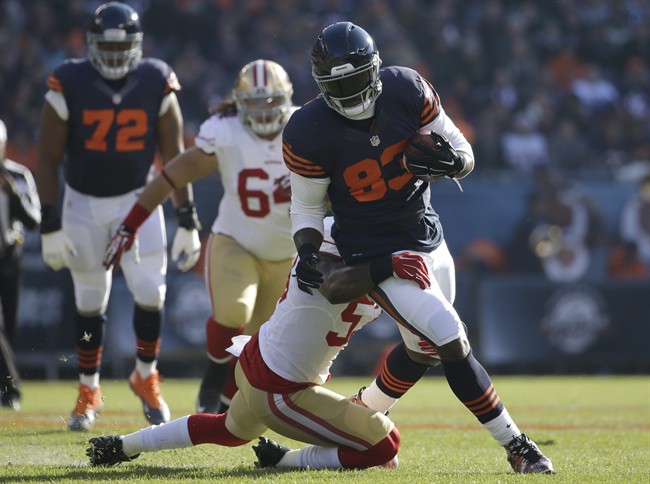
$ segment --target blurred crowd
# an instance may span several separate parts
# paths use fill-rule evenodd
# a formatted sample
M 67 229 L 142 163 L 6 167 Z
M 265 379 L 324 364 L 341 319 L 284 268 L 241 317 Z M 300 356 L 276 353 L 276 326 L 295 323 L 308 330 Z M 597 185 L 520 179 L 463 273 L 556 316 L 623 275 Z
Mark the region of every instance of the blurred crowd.
M 304 103 L 318 92 L 310 74 L 309 53 L 314 37 L 322 27 L 336 20 L 349 19 L 366 28 L 376 41 L 385 65 L 398 64 L 415 67 L 433 82 L 448 112 L 460 123 L 476 149 L 478 175 L 501 169 L 527 173 L 542 165 L 585 176 L 625 176 L 625 170 L 650 158 L 650 3 L 646 0 L 280 0 L 135 0 L 128 2 L 142 14 L 145 36 L 145 54 L 167 60 L 175 69 L 184 88 L 180 96 L 189 140 L 208 113 L 208 108 L 227 93 L 240 66 L 256 58 L 271 58 L 286 67 L 295 85 L 295 102 Z M 31 165 L 45 80 L 51 69 L 66 58 L 85 56 L 85 30 L 90 14 L 100 2 L 91 0 L 1 0 L 0 5 L 0 86 L 0 109 L 11 136 L 10 155 Z
M 309 55 L 313 40 L 322 27 L 337 20 L 350 20 L 364 27 L 376 40 L 384 65 L 398 64 L 415 68 L 434 84 L 447 111 L 473 144 L 478 165 L 472 177 L 546 178 L 539 173 L 553 173 L 532 192 L 524 237 L 528 246 L 561 254 L 553 239 L 553 227 L 564 226 L 564 240 L 583 240 L 579 245 L 597 245 L 592 229 L 598 218 L 583 197 L 558 183 L 556 179 L 630 181 L 639 184 L 650 163 L 650 1 L 639 0 L 129 0 L 143 20 L 145 56 L 161 57 L 174 67 L 183 88 L 179 96 L 189 146 L 208 110 L 228 93 L 239 68 L 255 58 L 271 58 L 284 66 L 294 82 L 294 101 L 300 105 L 318 93 L 311 76 Z M 8 156 L 33 168 L 40 110 L 48 73 L 65 58 L 85 56 L 85 30 L 91 13 L 102 2 L 91 0 L 1 0 L 0 5 L 0 115 L 9 130 Z M 636 218 L 650 235 L 647 200 Z M 548 199 L 565 205 L 568 209 L 553 208 Z

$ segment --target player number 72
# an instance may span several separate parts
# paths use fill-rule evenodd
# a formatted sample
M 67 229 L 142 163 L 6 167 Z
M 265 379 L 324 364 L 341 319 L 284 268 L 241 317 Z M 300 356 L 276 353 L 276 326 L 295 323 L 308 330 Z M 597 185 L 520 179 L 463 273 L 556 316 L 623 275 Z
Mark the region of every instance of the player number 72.
M 90 138 L 85 140 L 85 148 L 94 151 L 105 151 L 109 149 L 107 138 L 112 125 L 117 124 L 114 149 L 118 152 L 139 151 L 144 149 L 148 123 L 147 114 L 143 109 L 122 109 L 117 111 L 112 109 L 100 109 L 96 110 L 83 110 L 83 125 L 96 126 Z

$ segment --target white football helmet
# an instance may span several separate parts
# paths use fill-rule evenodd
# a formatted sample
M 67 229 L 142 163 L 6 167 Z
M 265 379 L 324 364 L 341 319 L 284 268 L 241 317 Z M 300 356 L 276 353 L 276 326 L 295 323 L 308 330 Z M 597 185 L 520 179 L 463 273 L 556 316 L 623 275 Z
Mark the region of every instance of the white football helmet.
M 269 136 L 280 132 L 289 119 L 292 103 L 293 87 L 288 75 L 280 65 L 272 61 L 260 59 L 249 63 L 240 70 L 234 86 L 233 93 L 238 115 L 243 124 L 259 136 Z

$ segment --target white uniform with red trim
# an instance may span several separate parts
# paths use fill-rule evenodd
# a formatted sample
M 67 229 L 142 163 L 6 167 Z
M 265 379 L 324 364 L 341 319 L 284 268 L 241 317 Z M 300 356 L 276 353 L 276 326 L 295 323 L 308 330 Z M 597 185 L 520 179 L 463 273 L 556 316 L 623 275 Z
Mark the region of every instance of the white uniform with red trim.
M 349 402 L 346 398 L 320 385 L 328 380 L 332 362 L 357 330 L 380 315 L 380 311 L 377 305 L 365 297 L 348 304 L 331 305 L 317 289 L 310 295 L 298 289 L 295 277 L 290 277 L 286 291 L 278 302 L 274 314 L 243 347 L 236 370 L 236 377 L 239 390 L 233 399 L 227 417 L 226 426 L 230 432 L 241 439 L 250 440 L 260 435 L 268 428 L 293 439 L 318 445 L 333 446 L 347 446 L 362 452 L 381 442 L 395 426 L 387 417 L 366 407 Z M 329 234 L 331 219 L 326 219 L 326 232 L 321 251 L 336 257 L 338 253 Z M 233 339 L 237 348 L 247 337 L 241 336 Z
M 312 296 L 298 289 L 293 269 L 286 290 L 278 302 L 275 311 L 269 321 L 260 328 L 258 338 L 259 354 L 248 352 L 247 357 L 253 360 L 263 359 L 250 365 L 244 365 L 246 375 L 252 385 L 261 388 L 276 387 L 274 391 L 282 391 L 283 379 L 296 383 L 323 384 L 328 380 L 330 367 L 338 354 L 347 344 L 351 336 L 366 324 L 377 318 L 381 313 L 379 307 L 366 296 L 349 304 L 330 304 L 317 289 Z M 341 259 L 330 234 L 332 219 L 327 217 L 325 236 L 320 252 Z M 272 372 L 256 372 L 249 374 L 252 368 L 261 369 L 261 364 Z M 273 374 L 282 378 L 278 382 L 273 382 Z
M 289 172 L 282 159 L 281 134 L 269 141 L 251 134 L 236 115 L 228 116 L 215 115 L 203 122 L 194 144 L 207 153 L 213 153 L 217 156 L 224 193 L 219 206 L 219 214 L 212 226 L 212 232 L 230 236 L 254 255 L 263 260 L 276 261 L 290 258 L 296 253 L 291 234 L 291 224 L 289 216 L 290 194 L 288 187 Z

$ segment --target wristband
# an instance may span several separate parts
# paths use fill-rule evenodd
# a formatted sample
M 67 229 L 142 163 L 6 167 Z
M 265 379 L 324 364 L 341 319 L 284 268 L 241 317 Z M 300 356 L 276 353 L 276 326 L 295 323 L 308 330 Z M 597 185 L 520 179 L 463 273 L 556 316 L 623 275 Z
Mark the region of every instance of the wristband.
M 373 284 L 377 285 L 393 275 L 392 254 L 381 256 L 373 260 L 370 265 L 369 271 L 371 280 Z
M 298 249 L 298 255 L 299 255 L 301 259 L 303 259 L 310 255 L 315 254 L 319 253 L 318 252 L 317 248 L 313 244 L 309 243 L 303 243 Z
M 151 213 L 151 212 L 138 203 L 136 203 L 131 210 L 123 222 L 123 225 L 134 232 L 136 232 L 143 223 L 144 223 Z
M 197 212 L 195 204 L 191 201 L 187 201 L 182 205 L 175 209 L 175 213 L 179 227 L 182 227 L 188 230 L 192 230 L 194 229 L 199 230 L 203 229 L 199 221 Z
M 52 205 L 46 204 L 41 207 L 41 213 L 40 234 L 46 234 L 57 231 L 61 229 L 61 221 L 58 214 L 56 207 Z

